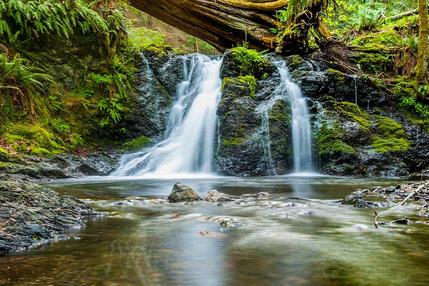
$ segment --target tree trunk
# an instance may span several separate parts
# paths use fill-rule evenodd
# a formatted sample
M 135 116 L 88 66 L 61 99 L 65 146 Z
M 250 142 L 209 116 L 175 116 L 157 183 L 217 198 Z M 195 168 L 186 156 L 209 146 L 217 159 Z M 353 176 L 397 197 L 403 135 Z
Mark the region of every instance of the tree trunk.
M 270 28 L 275 28 L 279 25 L 274 16 L 276 9 L 280 9 L 286 6 L 287 0 L 271 1 L 267 0 L 162 0 L 131 0 L 130 4 L 139 9 L 181 30 L 206 41 L 221 51 L 225 50 L 245 41 L 248 42 L 250 47 L 262 50 L 264 49 L 275 50 L 276 36 L 270 32 Z
M 427 0 L 419 0 L 419 41 L 418 60 L 416 70 L 416 78 L 419 84 L 427 84 L 428 82 L 429 72 L 428 68 L 429 60 L 429 35 L 428 8 L 428 4 Z

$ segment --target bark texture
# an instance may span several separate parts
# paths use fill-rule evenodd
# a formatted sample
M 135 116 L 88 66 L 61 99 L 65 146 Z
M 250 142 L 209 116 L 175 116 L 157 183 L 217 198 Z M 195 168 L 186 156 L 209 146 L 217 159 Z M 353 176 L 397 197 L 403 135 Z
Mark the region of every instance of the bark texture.
M 428 76 L 429 69 L 428 71 L 429 51 L 429 38 L 428 5 L 428 0 L 419 0 L 419 43 L 418 60 L 416 69 L 417 77 L 417 81 L 422 84 L 428 83 L 428 79 L 429 75 Z
M 276 10 L 286 8 L 288 0 L 194 0 L 131 0 L 130 3 L 135 7 L 179 29 L 208 42 L 221 51 L 235 46 L 239 43 L 248 42 L 251 48 L 275 50 L 276 46 L 276 36 L 269 30 L 273 28 L 277 28 L 281 25 L 274 16 Z

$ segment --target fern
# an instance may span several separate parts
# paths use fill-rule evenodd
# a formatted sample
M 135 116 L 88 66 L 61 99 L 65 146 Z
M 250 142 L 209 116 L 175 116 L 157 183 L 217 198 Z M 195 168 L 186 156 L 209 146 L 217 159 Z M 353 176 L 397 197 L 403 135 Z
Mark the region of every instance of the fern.
M 42 94 L 46 93 L 49 84 L 53 82 L 53 78 L 47 74 L 43 73 L 40 69 L 31 66 L 28 61 L 22 58 L 17 53 L 13 58 L 9 58 L 5 53 L 0 53 L 0 99 L 4 102 L 8 101 L 11 97 L 13 100 L 13 105 L 17 106 L 23 110 L 28 112 L 32 115 L 36 115 L 36 111 L 35 98 Z

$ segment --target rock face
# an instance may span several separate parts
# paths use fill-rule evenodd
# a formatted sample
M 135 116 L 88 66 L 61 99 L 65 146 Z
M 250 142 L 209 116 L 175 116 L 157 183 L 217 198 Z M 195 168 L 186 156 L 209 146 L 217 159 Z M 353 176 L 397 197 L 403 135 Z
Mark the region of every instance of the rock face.
M 172 191 L 168 197 L 169 198 L 167 198 L 170 203 L 183 202 L 187 202 L 203 200 L 198 196 L 198 193 L 191 187 L 180 183 L 176 183 L 173 187 Z
M 169 112 L 176 91 L 176 87 L 183 77 L 183 71 L 184 59 L 176 54 L 167 50 L 161 54 L 157 54 L 153 52 L 145 52 L 141 54 L 140 65 L 139 70 L 136 76 L 138 94 L 135 98 L 132 112 L 129 113 L 122 124 L 128 130 L 126 135 L 129 139 L 136 138 L 142 135 L 153 138 L 157 138 L 165 132 Z
M 312 117 L 315 163 L 321 173 L 335 175 L 380 176 L 393 177 L 391 176 L 429 175 L 429 134 L 424 128 L 416 124 L 416 120 L 409 117 L 399 103 L 400 96 L 390 94 L 378 87 L 367 78 L 347 75 L 337 70 L 330 68 L 316 59 L 304 59 L 299 56 L 291 56 L 284 59 L 289 69 L 291 77 L 298 84 L 309 101 Z M 221 74 L 223 78 L 223 96 L 218 109 L 219 123 L 219 143 L 216 155 L 216 160 L 219 171 L 225 175 L 252 176 L 283 174 L 291 171 L 293 159 L 291 131 L 291 110 L 287 99 L 276 98 L 276 88 L 279 84 L 279 76 L 271 61 L 278 59 L 261 58 L 251 52 L 235 48 L 225 54 Z M 251 61 L 248 65 L 242 63 Z
M 101 152 L 103 153 L 94 153 L 82 156 L 67 154 L 56 155 L 50 158 L 45 158 L 33 156 L 16 157 L 12 157 L 6 162 L 0 163 L 0 180 L 6 180 L 6 179 L 18 181 L 37 180 L 45 180 L 56 179 L 73 178 L 85 176 L 102 176 L 110 174 L 116 167 L 119 160 L 119 154 Z
M 65 238 L 64 231 L 72 227 L 82 227 L 84 224 L 83 219 L 88 216 L 95 215 L 94 211 L 79 200 L 66 196 L 62 196 L 51 190 L 41 186 L 29 183 L 18 183 L 10 181 L 4 181 L 0 183 L 0 255 L 25 250 L 29 248 L 49 241 L 56 238 Z
M 289 118 L 290 108 L 284 100 L 275 97 L 275 88 L 278 83 L 279 77 L 273 64 L 267 58 L 258 58 L 258 55 L 246 54 L 246 50 L 241 49 L 233 50 L 225 54 L 221 74 L 223 78 L 223 95 L 218 109 L 219 123 L 219 144 L 216 154 L 217 169 L 223 174 L 237 176 L 258 176 L 280 174 L 285 173 L 289 168 L 289 129 L 290 122 Z M 246 65 L 242 63 L 244 59 L 252 63 Z

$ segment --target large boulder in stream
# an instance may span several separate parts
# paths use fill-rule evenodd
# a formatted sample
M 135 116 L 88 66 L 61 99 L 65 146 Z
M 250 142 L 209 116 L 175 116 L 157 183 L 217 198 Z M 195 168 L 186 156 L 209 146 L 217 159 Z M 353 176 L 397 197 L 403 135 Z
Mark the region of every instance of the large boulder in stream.
M 173 187 L 172 191 L 168 197 L 169 198 L 167 198 L 170 203 L 183 202 L 199 201 L 202 200 L 199 196 L 197 192 L 191 187 L 187 185 L 179 183 L 176 183 Z
M 226 53 L 221 72 L 223 80 L 222 98 L 218 108 L 219 124 L 219 144 L 215 157 L 218 169 L 222 174 L 237 176 L 256 176 L 271 175 L 279 173 L 285 173 L 290 167 L 289 137 L 290 131 L 290 108 L 284 98 L 276 97 L 276 88 L 279 80 L 279 76 L 273 64 L 266 58 L 252 52 L 247 53 L 242 47 Z M 243 59 L 250 59 L 252 63 L 246 65 L 242 63 Z

